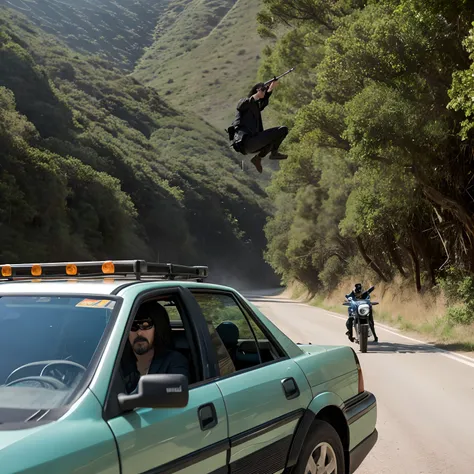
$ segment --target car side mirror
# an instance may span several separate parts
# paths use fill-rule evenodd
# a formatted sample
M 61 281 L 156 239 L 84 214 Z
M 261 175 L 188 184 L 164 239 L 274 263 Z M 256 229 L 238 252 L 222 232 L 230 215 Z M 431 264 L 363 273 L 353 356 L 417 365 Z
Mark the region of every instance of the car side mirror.
M 118 395 L 118 402 L 123 411 L 129 411 L 138 408 L 181 408 L 187 406 L 189 398 L 188 379 L 184 375 L 178 374 L 152 374 L 143 376 L 139 378 L 137 394 L 128 395 L 123 393 Z

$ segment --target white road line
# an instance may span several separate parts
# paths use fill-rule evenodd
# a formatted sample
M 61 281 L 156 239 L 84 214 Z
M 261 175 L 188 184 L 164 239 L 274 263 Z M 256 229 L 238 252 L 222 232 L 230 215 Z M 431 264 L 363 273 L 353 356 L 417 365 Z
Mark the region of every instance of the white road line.
M 473 367 L 474 367 L 474 359 L 468 356 L 463 355 L 451 352 L 437 347 L 433 344 L 400 334 L 400 332 L 396 332 L 391 328 L 382 324 L 377 323 L 377 327 L 379 327 L 383 330 L 387 332 L 407 340 L 432 347 L 438 352 L 442 355 L 449 358 Z M 340 319 L 345 321 L 347 319 L 335 313 L 322 309 L 324 311 L 333 317 Z
M 454 354 L 448 351 L 444 351 L 447 353 L 441 353 L 439 354 L 450 359 L 460 362 L 473 368 L 474 368 L 474 359 L 471 358 L 471 362 L 469 362 L 463 359 L 458 358 L 458 354 Z M 438 350 L 442 351 L 444 350 L 440 349 Z
M 459 354 L 454 353 L 437 347 L 433 344 L 423 341 L 401 334 L 395 330 L 383 324 L 377 323 L 377 327 L 382 330 L 407 340 L 432 347 L 433 349 L 441 355 L 448 358 L 464 364 L 473 368 L 474 368 L 474 359 L 471 357 Z M 295 302 L 296 305 L 302 306 L 306 306 L 312 308 L 317 308 L 326 313 L 330 316 L 341 320 L 346 321 L 346 318 L 336 313 L 314 306 L 305 303 Z M 272 302 L 272 298 L 266 298 L 266 301 Z M 293 301 L 288 299 L 287 301 Z M 275 303 L 278 301 L 274 301 Z

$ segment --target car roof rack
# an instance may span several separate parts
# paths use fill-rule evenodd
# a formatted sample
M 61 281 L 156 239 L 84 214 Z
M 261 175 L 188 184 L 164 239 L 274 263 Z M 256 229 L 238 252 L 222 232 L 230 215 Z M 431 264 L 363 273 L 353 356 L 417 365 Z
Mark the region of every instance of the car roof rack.
M 9 281 L 39 279 L 90 278 L 122 277 L 126 279 L 146 280 L 155 279 L 173 280 L 178 279 L 203 281 L 208 275 L 208 266 L 188 266 L 169 263 L 156 263 L 143 260 L 108 260 L 106 261 L 61 262 L 30 264 L 0 264 L 0 281 Z

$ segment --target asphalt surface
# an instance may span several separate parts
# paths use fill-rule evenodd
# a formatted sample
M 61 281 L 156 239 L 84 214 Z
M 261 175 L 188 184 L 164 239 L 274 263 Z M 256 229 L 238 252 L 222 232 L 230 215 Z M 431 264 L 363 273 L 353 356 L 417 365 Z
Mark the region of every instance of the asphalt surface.
M 357 345 L 350 343 L 345 335 L 345 320 L 343 316 L 277 296 L 264 296 L 264 292 L 251 294 L 247 292 L 245 296 L 295 342 L 336 345 L 351 345 L 357 351 L 363 370 L 366 389 L 375 394 L 378 405 L 378 419 L 377 426 L 379 437 L 377 444 L 358 470 L 356 474 L 474 474 L 474 358 L 447 352 L 408 337 L 396 330 L 376 323 L 376 329 L 379 340 L 378 344 L 370 342 L 367 354 L 360 353 Z

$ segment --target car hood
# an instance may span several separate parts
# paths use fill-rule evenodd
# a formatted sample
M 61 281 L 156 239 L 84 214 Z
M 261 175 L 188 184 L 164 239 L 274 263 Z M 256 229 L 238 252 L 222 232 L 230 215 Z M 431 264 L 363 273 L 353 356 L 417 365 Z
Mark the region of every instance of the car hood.
M 63 415 L 48 421 L 44 419 L 37 421 L 24 421 L 18 422 L 19 416 L 15 417 L 7 412 L 3 412 L 3 424 L 0 424 L 0 458 L 2 462 L 0 470 L 2 474 L 10 474 L 22 472 L 40 473 L 59 472 L 117 472 L 117 467 L 119 463 L 117 449 L 113 435 L 109 427 L 102 417 L 102 407 L 97 399 L 90 391 L 86 390 L 85 394 Z
M 46 427 L 46 423 L 41 426 L 35 426 L 31 428 L 19 429 L 19 424 L 4 424 L 0 425 L 0 451 L 12 446 L 24 440 L 30 436 L 38 434 L 41 431 Z

